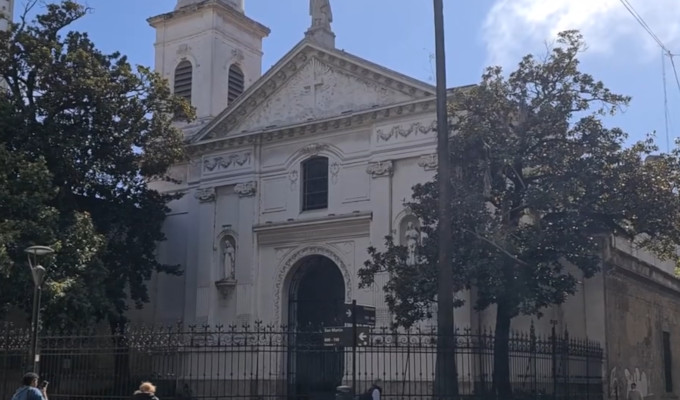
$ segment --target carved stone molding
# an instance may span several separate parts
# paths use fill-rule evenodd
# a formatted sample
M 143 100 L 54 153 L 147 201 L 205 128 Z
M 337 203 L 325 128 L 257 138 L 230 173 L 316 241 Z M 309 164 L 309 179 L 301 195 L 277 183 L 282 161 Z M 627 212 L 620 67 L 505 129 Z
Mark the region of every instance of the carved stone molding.
M 338 162 L 334 162 L 330 164 L 329 170 L 331 177 L 331 183 L 336 184 L 338 180 L 339 170 L 340 172 L 340 166 Z
M 320 246 L 308 246 L 294 252 L 285 262 L 280 268 L 275 282 L 274 291 L 274 312 L 275 326 L 280 326 L 282 322 L 282 298 L 286 298 L 284 291 L 288 290 L 288 286 L 285 281 L 299 261 L 308 256 L 319 255 L 327 257 L 334 262 L 341 272 L 345 281 L 345 299 L 347 303 L 352 300 L 352 283 L 348 267 L 338 255 L 328 248 Z
M 215 188 L 211 187 L 209 188 L 198 189 L 195 193 L 195 198 L 199 200 L 200 203 L 206 203 L 215 201 L 216 197 L 216 193 Z
M 252 153 L 249 151 L 232 153 L 215 156 L 208 156 L 203 159 L 203 173 L 212 173 L 243 168 L 251 165 L 252 161 Z
M 431 154 L 423 155 L 419 158 L 418 163 L 418 165 L 428 171 L 436 170 L 437 168 L 437 162 L 438 158 L 436 153 Z
M 316 59 L 325 65 L 352 75 L 358 78 L 407 95 L 411 98 L 418 99 L 430 97 L 434 94 L 431 88 L 396 79 L 388 74 L 380 74 L 352 60 L 312 48 L 308 47 L 303 49 L 286 63 L 280 66 L 277 71 L 273 72 L 250 96 L 253 101 L 244 102 L 231 111 L 227 117 L 218 122 L 216 128 L 205 138 L 215 138 L 216 132 L 227 132 L 239 122 L 239 115 L 248 115 L 262 103 L 270 99 L 274 92 L 286 83 L 288 79 L 301 69 L 312 59 Z
M 197 137 L 188 149 L 189 154 L 193 155 L 211 151 L 233 148 L 237 146 L 252 145 L 264 142 L 273 142 L 283 138 L 302 137 L 308 137 L 351 127 L 370 126 L 379 121 L 388 120 L 396 115 L 404 116 L 405 115 L 432 111 L 435 107 L 435 101 L 427 98 L 418 102 L 406 105 L 389 106 L 382 109 L 368 111 L 330 120 L 313 121 L 306 124 L 297 124 L 289 126 L 273 127 L 260 131 L 234 137 L 225 137 L 218 140 L 202 142 L 201 140 L 214 139 L 218 137 L 217 132 L 229 131 L 228 127 L 217 126 L 210 129 L 211 133 L 203 137 Z
M 313 143 L 304 147 L 301 151 L 302 153 L 307 155 L 314 156 L 318 155 L 321 151 L 328 149 L 329 146 L 327 144 Z
M 234 191 L 241 197 L 251 197 L 255 195 L 257 188 L 257 181 L 250 181 L 248 182 L 240 183 L 234 186 Z
M 180 44 L 177 49 L 176 54 L 181 56 L 185 56 L 189 54 L 191 50 L 191 47 L 187 44 Z
M 382 161 L 378 162 L 372 163 L 367 167 L 366 172 L 374 178 L 383 177 L 387 177 L 392 176 L 393 172 L 393 161 Z
M 243 51 L 240 49 L 232 49 L 231 53 L 232 57 L 233 60 L 237 62 L 243 61 L 244 57 Z
M 299 178 L 299 173 L 297 169 L 294 169 L 289 172 L 288 176 L 290 183 L 290 187 L 291 191 L 295 190 L 296 184 Z
M 223 280 L 215 281 L 215 285 L 217 289 L 220 293 L 223 298 L 227 298 L 233 292 L 236 287 L 237 281 L 234 279 L 221 279 Z
M 436 131 L 436 127 L 437 121 L 430 122 L 432 123 L 415 122 L 405 126 L 403 125 L 396 125 L 386 129 L 376 129 L 377 142 L 381 141 L 386 142 L 393 139 L 396 140 L 400 138 L 406 138 L 410 136 L 423 135 Z

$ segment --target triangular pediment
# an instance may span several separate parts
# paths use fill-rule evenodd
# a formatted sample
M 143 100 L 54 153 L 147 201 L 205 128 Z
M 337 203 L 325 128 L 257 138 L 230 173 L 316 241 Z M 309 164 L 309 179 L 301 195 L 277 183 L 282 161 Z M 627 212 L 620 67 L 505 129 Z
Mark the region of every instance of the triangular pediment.
M 303 42 L 242 95 L 240 99 L 226 110 L 199 133 L 193 142 L 321 120 L 395 104 L 399 104 L 432 96 L 435 90 L 429 85 L 404 76 L 343 52 L 319 48 Z

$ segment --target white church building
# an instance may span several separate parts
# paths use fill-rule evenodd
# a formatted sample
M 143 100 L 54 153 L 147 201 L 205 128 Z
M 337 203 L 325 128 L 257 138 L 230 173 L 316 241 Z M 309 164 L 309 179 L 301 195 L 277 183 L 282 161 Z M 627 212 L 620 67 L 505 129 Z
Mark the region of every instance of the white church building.
M 257 320 L 291 325 L 322 322 L 311 320 L 328 316 L 331 309 L 351 300 L 377 307 L 378 324 L 390 323 L 381 288 L 359 289 L 357 272 L 367 258 L 369 245 L 381 246 L 386 235 L 403 233 L 411 219 L 402 203 L 410 198 L 412 185 L 432 179 L 436 170 L 435 87 L 334 48 L 335 36 L 331 29 L 332 14 L 328 1 L 310 1 L 312 24 L 302 40 L 265 74 L 261 75 L 262 41 L 270 30 L 243 14 L 243 0 L 181 0 L 173 12 L 148 19 L 157 32 L 156 67 L 169 81 L 175 92 L 190 100 L 197 112 L 197 121 L 184 127 L 191 161 L 173 169 L 173 176 L 183 183 L 161 187 L 165 191 L 180 191 L 186 194 L 172 205 L 166 224 L 167 239 L 157 251 L 162 262 L 182 264 L 185 272 L 181 278 L 161 276 L 151 286 L 153 302 L 144 318 L 167 323 L 179 320 L 210 324 L 251 323 Z
M 335 48 L 330 0 L 310 0 L 311 25 L 300 42 L 262 75 L 262 43 L 271 31 L 245 14 L 242 0 L 179 0 L 174 10 L 147 20 L 156 31 L 155 65 L 177 94 L 187 98 L 196 109 L 198 120 L 183 126 L 190 160 L 173 168 L 171 174 L 180 184 L 155 183 L 159 191 L 185 194 L 172 203 L 165 225 L 166 240 L 157 249 L 160 262 L 182 265 L 183 276 L 156 275 L 149 285 L 152 303 L 132 315 L 132 320 L 165 324 L 245 325 L 258 321 L 297 328 L 335 324 L 344 303 L 354 301 L 377 308 L 377 325 L 388 326 L 392 319 L 384 301 L 383 276 L 374 287 L 359 289 L 358 271 L 368 257 L 368 246 L 383 247 L 385 235 L 393 235 L 404 244 L 414 236 L 406 233 L 410 224 L 418 224 L 404 206 L 414 184 L 432 179 L 436 171 L 435 87 Z M 680 328 L 680 284 L 671 266 L 632 248 L 614 237 L 603 255 L 603 273 L 583 281 L 578 293 L 561 306 L 550 308 L 534 324 L 539 333 L 568 328 L 572 336 L 599 342 L 604 348 L 603 374 L 608 397 L 615 398 L 629 389 L 631 372 L 645 376 L 645 393 L 671 393 L 680 386 L 680 374 L 671 370 L 670 355 L 680 357 L 680 350 L 668 344 Z M 471 300 L 454 312 L 457 326 L 476 328 L 493 326 L 495 310 L 475 311 Z M 532 318 L 515 318 L 513 328 L 528 330 Z M 449 89 L 451 95 L 466 88 Z

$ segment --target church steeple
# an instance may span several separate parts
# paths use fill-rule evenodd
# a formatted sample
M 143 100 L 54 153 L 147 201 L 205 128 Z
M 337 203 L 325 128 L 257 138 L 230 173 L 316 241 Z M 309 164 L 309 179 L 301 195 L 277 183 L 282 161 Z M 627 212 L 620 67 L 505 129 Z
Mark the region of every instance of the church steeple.
M 6 30 L 9 26 L 13 19 L 14 0 L 0 0 L 0 30 Z
M 335 35 L 332 30 L 331 25 L 333 18 L 330 2 L 330 0 L 310 0 L 310 8 L 309 12 L 311 17 L 311 25 L 305 34 L 307 39 L 315 43 L 328 48 L 335 48 Z
M 232 7 L 241 12 L 244 12 L 244 0 L 218 0 Z M 178 0 L 176 5 L 175 10 L 185 7 L 203 2 L 205 0 Z
M 213 118 L 239 97 L 242 92 L 262 75 L 262 41 L 270 32 L 268 28 L 249 18 L 244 13 L 244 0 L 177 0 L 175 11 L 151 18 L 147 21 L 156 29 L 156 51 L 155 66 L 157 71 L 167 78 L 174 93 L 187 99 L 195 107 L 199 124 Z

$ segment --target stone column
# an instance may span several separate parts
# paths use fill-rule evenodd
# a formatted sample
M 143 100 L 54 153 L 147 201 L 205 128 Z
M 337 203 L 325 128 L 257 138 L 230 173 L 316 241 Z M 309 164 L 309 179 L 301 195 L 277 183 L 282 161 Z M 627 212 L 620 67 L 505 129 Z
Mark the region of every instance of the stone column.
M 198 207 L 197 224 L 195 240 L 197 253 L 194 259 L 196 263 L 194 267 L 196 290 L 196 323 L 210 323 L 209 319 L 213 297 L 212 295 L 215 290 L 213 275 L 213 253 L 215 207 L 216 193 L 215 188 L 205 188 L 196 190 L 195 197 L 199 203 Z
M 394 170 L 394 162 L 389 160 L 369 163 L 366 172 L 372 176 L 370 193 L 371 207 L 373 214 L 370 231 L 370 239 L 371 245 L 379 249 L 384 249 L 385 236 L 392 234 L 392 178 Z M 375 284 L 373 289 L 371 302 L 376 305 L 377 310 L 377 324 L 381 326 L 389 324 L 391 320 L 384 301 L 384 293 L 382 289 L 386 283 L 388 278 L 386 274 L 380 274 L 375 277 Z
M 250 324 L 254 323 L 252 314 L 253 302 L 253 297 L 255 294 L 255 286 L 254 277 L 256 260 L 253 259 L 254 251 L 253 247 L 254 243 L 253 224 L 257 219 L 256 210 L 257 194 L 257 181 L 250 181 L 238 184 L 234 187 L 234 191 L 238 194 L 239 198 L 238 206 L 239 248 L 236 263 L 236 278 L 237 282 L 236 293 L 236 323 L 241 324 L 247 323 Z

